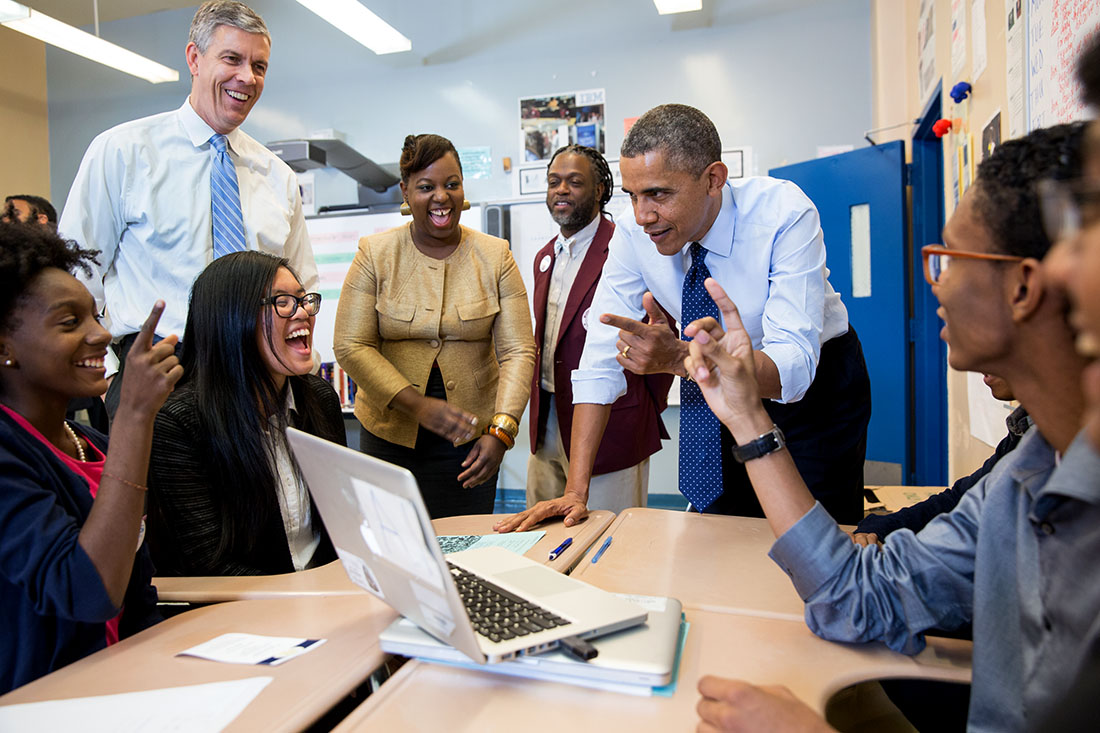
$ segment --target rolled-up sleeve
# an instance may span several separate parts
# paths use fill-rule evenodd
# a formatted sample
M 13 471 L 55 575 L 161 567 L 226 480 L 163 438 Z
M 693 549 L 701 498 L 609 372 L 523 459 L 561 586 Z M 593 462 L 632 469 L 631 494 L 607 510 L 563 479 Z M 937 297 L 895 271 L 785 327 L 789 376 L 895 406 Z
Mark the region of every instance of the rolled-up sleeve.
M 526 290 L 519 270 L 510 251 L 504 248 L 499 283 L 499 296 L 500 310 L 493 324 L 494 347 L 500 370 L 495 409 L 497 413 L 506 413 L 518 420 L 522 415 L 530 395 L 535 358 L 535 347 Z
M 776 365 L 782 385 L 781 402 L 787 403 L 801 400 L 813 381 L 820 355 L 822 334 L 824 326 L 825 270 L 825 246 L 818 213 L 810 200 L 793 184 L 782 186 L 781 208 L 786 220 L 776 232 L 772 250 L 768 293 L 763 312 L 761 349 Z
M 627 391 L 627 385 L 622 366 L 616 361 L 618 334 L 618 328 L 600 322 L 600 316 L 607 313 L 641 320 L 645 314 L 641 299 L 647 289 L 646 282 L 630 251 L 630 243 L 623 233 L 625 228 L 618 226 L 610 241 L 608 255 L 587 316 L 587 336 L 578 367 L 572 373 L 573 403 L 578 404 L 612 404 Z
M 341 293 L 335 321 L 334 338 L 334 353 L 340 365 L 352 378 L 365 398 L 378 405 L 389 405 L 398 392 L 412 384 L 379 350 L 380 342 L 377 309 L 377 285 L 368 237 L 360 239 L 357 253 L 348 271 Z
M 770 555 L 790 577 L 805 605 L 806 623 L 815 634 L 832 641 L 855 642 L 881 641 L 895 651 L 913 655 L 925 647 L 923 632 L 930 628 L 955 628 L 971 619 L 973 606 L 974 562 L 980 501 L 970 494 L 953 514 L 940 517 L 918 537 L 908 530 L 893 532 L 882 547 L 855 545 L 818 503 L 774 543 Z
M 298 276 L 303 287 L 308 292 L 316 288 L 319 280 L 315 259 L 304 216 L 300 194 L 295 177 L 290 176 L 291 189 L 288 193 L 290 209 L 290 228 L 284 248 L 285 256 Z

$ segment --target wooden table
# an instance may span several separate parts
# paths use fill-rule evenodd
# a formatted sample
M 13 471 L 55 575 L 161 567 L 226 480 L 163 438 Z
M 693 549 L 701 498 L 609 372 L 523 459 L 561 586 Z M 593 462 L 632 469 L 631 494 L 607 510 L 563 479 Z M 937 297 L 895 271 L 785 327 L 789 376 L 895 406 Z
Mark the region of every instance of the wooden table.
M 573 572 L 573 576 L 609 591 L 676 597 L 685 605 L 704 609 L 784 618 L 802 622 L 804 606 L 790 579 L 767 554 L 775 538 L 765 519 L 711 515 L 646 508 L 631 508 L 621 513 L 605 534 L 614 538 L 596 565 L 590 561 L 603 542 L 601 538 Z
M 368 678 L 385 658 L 378 645 L 378 634 L 398 616 L 382 602 L 364 593 L 360 596 L 320 598 L 306 597 L 233 602 L 209 606 L 186 612 L 0 697 L 0 705 L 139 691 L 261 676 L 274 678 L 228 729 L 248 731 L 300 730 L 314 722 Z M 328 639 L 325 645 L 276 667 L 218 663 L 174 654 L 228 632 Z
M 339 561 L 301 572 L 267 576 L 199 577 L 156 577 L 153 582 L 162 601 L 202 603 L 300 596 L 364 596 L 368 594 L 350 581 Z M 547 533 L 526 555 L 555 569 L 568 573 L 589 547 L 615 519 L 615 513 L 599 510 L 592 512 L 582 524 L 567 529 L 560 519 L 544 523 L 537 528 Z M 491 534 L 493 525 L 502 515 L 483 514 L 451 517 L 433 520 L 433 526 L 438 535 L 475 534 Z M 570 535 L 574 543 L 555 561 L 548 561 L 548 554 Z
M 527 731 L 606 731 L 613 730 L 665 731 L 693 731 L 696 721 L 697 681 L 707 673 L 763 684 L 783 684 L 822 715 L 830 698 L 842 689 L 859 682 L 890 677 L 924 678 L 967 683 L 970 677 L 970 642 L 932 638 L 929 647 L 915 658 L 894 653 L 881 644 L 852 645 L 829 642 L 814 636 L 801 621 L 716 612 L 687 607 L 684 612 L 691 625 L 683 655 L 677 688 L 672 697 L 641 698 L 584 687 L 516 678 L 410 661 L 334 730 L 344 733 L 351 731 L 506 731 L 520 724 Z

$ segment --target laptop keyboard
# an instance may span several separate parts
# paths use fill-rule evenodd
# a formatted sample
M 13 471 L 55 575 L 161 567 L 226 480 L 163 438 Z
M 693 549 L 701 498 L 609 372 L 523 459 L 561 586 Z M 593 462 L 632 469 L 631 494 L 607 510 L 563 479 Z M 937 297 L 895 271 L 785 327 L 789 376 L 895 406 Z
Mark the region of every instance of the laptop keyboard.
M 504 641 L 564 625 L 570 622 L 537 605 L 515 595 L 472 573 L 448 563 L 452 576 L 470 619 L 477 632 L 494 642 Z

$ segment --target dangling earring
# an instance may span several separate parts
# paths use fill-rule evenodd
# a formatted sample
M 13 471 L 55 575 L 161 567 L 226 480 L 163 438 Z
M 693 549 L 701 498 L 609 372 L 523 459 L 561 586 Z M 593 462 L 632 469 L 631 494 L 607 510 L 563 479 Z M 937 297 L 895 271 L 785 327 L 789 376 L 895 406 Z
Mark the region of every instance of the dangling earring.
M 461 211 L 465 211 L 470 210 L 471 206 L 470 202 L 468 200 L 464 199 L 462 207 Z
M 399 211 L 402 216 L 411 216 L 412 212 L 407 200 L 400 205 Z

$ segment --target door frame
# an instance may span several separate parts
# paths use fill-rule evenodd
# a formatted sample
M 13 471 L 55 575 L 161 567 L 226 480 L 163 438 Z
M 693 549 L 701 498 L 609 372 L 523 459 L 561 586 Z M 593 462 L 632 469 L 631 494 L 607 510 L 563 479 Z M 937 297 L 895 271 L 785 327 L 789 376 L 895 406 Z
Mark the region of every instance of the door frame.
M 921 246 L 940 241 L 945 220 L 943 143 L 931 127 L 942 115 L 942 81 L 937 87 L 919 119 L 911 137 L 911 174 L 910 178 L 911 214 L 910 298 L 910 371 L 912 384 L 909 390 L 913 420 L 911 475 L 906 477 L 906 484 L 942 486 L 947 484 L 947 345 L 938 337 L 942 323 L 936 313 L 938 302 L 924 279 Z

